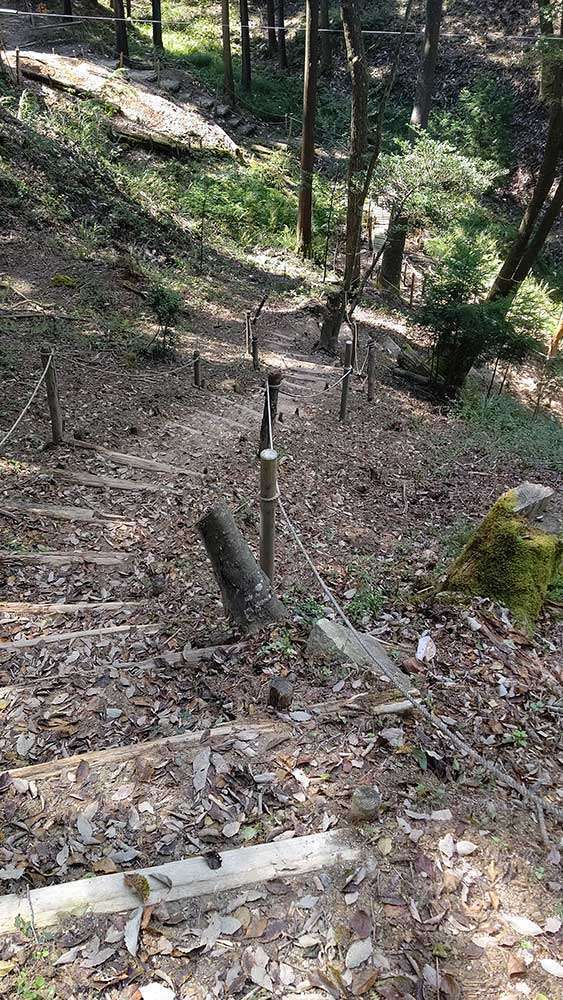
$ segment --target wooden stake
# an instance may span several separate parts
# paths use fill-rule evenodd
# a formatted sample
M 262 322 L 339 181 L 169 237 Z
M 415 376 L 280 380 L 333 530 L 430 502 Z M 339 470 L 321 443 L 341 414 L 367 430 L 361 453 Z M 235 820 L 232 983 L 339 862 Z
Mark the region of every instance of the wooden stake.
M 275 548 L 275 517 L 278 493 L 277 480 L 277 467 L 278 453 L 274 450 L 269 448 L 262 451 L 260 457 L 260 566 L 273 584 L 274 572 Z
M 409 304 L 412 308 L 413 304 L 415 287 L 415 273 L 413 272 L 411 276 L 410 291 L 409 300 Z
M 15 52 L 15 61 L 16 83 L 19 87 L 20 84 L 20 51 L 18 46 Z
M 358 349 L 358 323 L 354 320 L 352 324 L 352 351 L 351 366 L 355 368 L 356 364 Z
M 403 284 L 406 285 L 407 283 L 407 263 L 408 262 L 404 261 L 403 270 Z
M 253 369 L 257 371 L 260 369 L 259 355 L 258 344 L 258 338 L 257 334 L 252 332 L 251 342 Z
M 245 349 L 247 354 L 251 354 L 251 315 L 250 311 L 245 311 Z
M 45 381 L 52 428 L 52 441 L 56 446 L 64 441 L 64 422 L 58 394 L 58 390 L 54 354 L 47 346 L 41 350 L 41 356 L 43 367 L 45 368 L 49 360 L 50 355 L 52 355 L 50 364 L 45 377 Z
M 201 388 L 201 363 L 200 352 L 196 350 L 193 355 L 194 362 L 193 367 L 193 372 L 194 386 Z
M 260 455 L 265 449 L 269 449 L 273 442 L 270 441 L 270 424 L 273 430 L 276 422 L 278 399 L 280 389 L 283 378 L 281 372 L 273 372 L 268 375 L 268 381 L 267 390 L 265 393 L 264 406 L 260 432 L 260 437 L 258 453 Z M 268 411 L 268 397 L 269 399 L 269 414 Z
M 349 387 L 350 373 L 352 354 L 352 341 L 348 340 L 345 345 L 345 350 L 344 365 L 346 372 L 342 384 L 340 410 L 339 418 L 340 422 L 344 422 L 346 418 L 347 400 Z
M 368 344 L 368 350 L 367 373 L 368 378 L 367 387 L 367 398 L 368 402 L 372 402 L 374 397 L 375 371 L 375 340 L 370 340 Z

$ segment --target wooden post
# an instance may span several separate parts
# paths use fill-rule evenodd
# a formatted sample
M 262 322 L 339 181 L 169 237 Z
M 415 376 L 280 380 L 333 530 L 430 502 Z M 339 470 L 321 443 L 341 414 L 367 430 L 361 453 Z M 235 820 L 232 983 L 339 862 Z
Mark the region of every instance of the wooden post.
M 409 305 L 412 307 L 414 299 L 415 283 L 415 275 L 414 270 L 411 277 L 410 290 L 409 301 Z
M 374 397 L 375 369 L 375 342 L 372 338 L 368 344 L 368 349 L 367 374 L 368 378 L 367 387 L 367 398 L 368 402 L 372 402 Z
M 20 51 L 18 46 L 15 52 L 15 61 L 16 83 L 19 87 L 20 84 Z
M 52 429 L 52 441 L 56 446 L 64 441 L 64 422 L 58 394 L 58 389 L 55 362 L 53 356 L 45 377 L 45 382 Z M 44 347 L 41 352 L 41 357 L 43 368 L 45 368 L 52 352 L 48 347 Z
M 352 340 L 352 352 L 351 365 L 355 368 L 357 359 L 358 349 L 358 325 L 357 321 L 353 321 L 352 324 L 353 333 Z
M 403 284 L 406 285 L 407 283 L 407 263 L 405 259 L 403 267 Z
M 260 455 L 260 566 L 269 579 L 273 584 L 275 551 L 275 517 L 278 491 L 277 490 L 277 465 L 278 455 L 275 450 L 269 448 L 262 451 Z
M 266 449 L 270 448 L 270 436 L 269 431 L 270 425 L 274 428 L 276 421 L 279 390 L 284 376 L 279 372 L 273 372 L 268 375 L 268 390 L 265 394 L 263 415 L 261 424 L 259 448 L 258 453 L 260 454 Z M 268 411 L 268 398 L 269 400 L 269 414 Z
M 245 311 L 245 345 L 246 353 L 249 354 L 251 353 L 251 316 L 250 311 Z
M 425 297 L 424 296 L 426 284 L 426 273 L 424 273 L 422 278 L 421 293 L 421 298 Z
M 196 350 L 193 355 L 193 376 L 194 386 L 201 388 L 201 363 L 200 352 Z
M 339 418 L 340 422 L 344 422 L 346 418 L 347 401 L 349 385 L 352 354 L 352 341 L 348 340 L 345 344 L 345 350 L 344 365 L 346 372 L 342 384 L 340 410 Z
M 258 371 L 260 367 L 258 345 L 258 337 L 256 333 L 252 331 L 251 344 L 253 369 Z
M 373 252 L 373 225 L 372 206 L 371 199 L 368 204 L 367 231 L 367 236 L 368 248 L 369 252 Z

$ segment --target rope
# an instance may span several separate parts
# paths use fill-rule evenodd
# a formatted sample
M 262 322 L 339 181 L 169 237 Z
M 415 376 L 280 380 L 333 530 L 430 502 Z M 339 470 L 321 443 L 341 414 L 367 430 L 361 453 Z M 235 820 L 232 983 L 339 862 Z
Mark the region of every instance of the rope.
M 537 808 L 542 808 L 563 820 L 563 810 L 527 789 L 524 785 L 488 761 L 456 734 L 427 708 L 424 703 L 414 697 L 409 686 L 398 679 L 395 673 L 383 663 L 378 661 L 362 636 L 355 628 L 315 566 L 288 514 L 280 495 L 278 501 L 280 510 L 293 538 L 320 586 L 323 593 L 332 605 L 338 615 L 372 662 L 376 665 L 378 673 L 383 673 L 423 717 L 445 737 L 451 745 L 470 758 L 495 778 L 515 791 Z
M 184 27 L 193 24 L 198 18 L 184 19 L 160 19 L 133 17 L 117 17 L 106 15 L 80 15 L 33 11 L 26 11 L 8 8 L 0 8 L 0 16 L 17 16 L 39 18 L 54 18 L 58 20 L 68 20 L 72 22 L 89 21 L 115 22 L 120 21 L 133 24 L 159 24 L 163 26 Z M 563 41 L 560 35 L 515 35 L 490 32 L 483 35 L 471 35 L 461 32 L 441 32 L 441 38 L 461 39 L 470 43 L 476 41 L 527 41 L 536 42 L 540 40 L 555 41 Z M 369 36 L 401 36 L 420 37 L 424 31 L 424 26 L 420 28 L 408 31 L 385 29 L 361 29 L 361 34 Z M 257 27 L 261 30 L 274 30 L 286 33 L 292 29 L 286 26 L 240 23 L 238 27 L 250 30 Z M 343 34 L 343 28 L 318 28 L 318 33 Z
M 189 361 L 177 368 L 170 371 L 159 372 L 157 376 L 136 374 L 126 371 L 116 371 L 97 365 L 96 362 L 89 362 L 77 358 L 73 358 L 69 355 L 57 355 L 62 359 L 63 363 L 73 366 L 85 367 L 107 376 L 115 378 L 125 377 L 137 381 L 147 382 L 152 384 L 161 382 L 161 375 L 167 376 L 175 376 L 179 374 L 187 368 L 193 366 L 195 359 Z
M 21 421 L 27 412 L 44 380 L 53 359 L 53 352 L 49 356 L 47 363 L 27 403 L 16 420 L 0 441 L 0 448 L 2 448 Z
M 285 395 L 296 400 L 303 400 L 315 398 L 324 395 L 325 392 L 329 391 L 344 381 L 346 377 L 353 373 L 353 368 L 349 367 L 340 378 L 333 383 L 327 386 L 322 390 L 308 394 L 297 394 L 289 392 L 281 388 L 281 392 Z

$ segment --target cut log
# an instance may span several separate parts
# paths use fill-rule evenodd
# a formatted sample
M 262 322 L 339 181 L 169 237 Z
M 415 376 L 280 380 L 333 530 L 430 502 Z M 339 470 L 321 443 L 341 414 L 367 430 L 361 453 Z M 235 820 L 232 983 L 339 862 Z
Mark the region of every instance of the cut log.
M 138 492 L 142 491 L 149 492 L 164 492 L 183 497 L 183 491 L 169 486 L 139 481 L 98 476 L 88 473 L 63 469 L 44 469 L 41 475 L 46 478 L 57 477 L 69 482 L 104 489 L 109 489 Z
M 18 553 L 10 551 L 0 551 L 0 562 L 36 565 L 54 565 L 58 566 L 76 563 L 83 564 L 91 564 L 111 566 L 121 565 L 129 559 L 129 553 L 119 552 L 102 552 L 82 550 L 74 550 L 66 552 L 44 552 Z
M 207 895 L 214 896 L 218 893 L 278 878 L 289 879 L 333 866 L 366 860 L 366 846 L 360 837 L 349 832 L 332 831 L 222 852 L 220 869 L 212 870 L 202 856 L 135 871 L 135 875 L 146 883 L 148 894 L 145 904 L 152 906 L 162 901 L 168 904 L 175 901 Z M 93 913 L 108 913 L 125 912 L 139 907 L 139 896 L 126 882 L 122 873 L 79 880 L 31 890 L 27 896 L 12 894 L 0 898 L 0 932 L 8 933 L 14 931 L 20 922 L 32 920 L 36 928 L 52 926 L 65 914 L 77 916 Z
M 106 526 L 106 522 L 133 523 L 123 516 L 109 512 L 82 507 L 69 507 L 54 505 L 43 505 L 9 502 L 4 502 L 0 509 L 0 514 L 17 512 L 29 517 L 45 517 L 57 520 L 80 521 L 87 522 L 92 525 Z
M 553 523 L 553 531 L 548 526 L 549 518 L 538 521 L 538 515 L 542 515 L 553 492 L 551 488 L 537 484 L 525 482 L 503 494 L 495 503 L 451 567 L 445 579 L 445 589 L 491 598 L 509 609 L 518 621 L 529 627 L 536 621 L 551 583 L 560 575 L 563 550 L 561 523 Z
M 5 771 L 12 778 L 22 778 L 26 780 L 45 779 L 71 772 L 83 762 L 92 767 L 99 767 L 144 756 L 156 750 L 179 747 L 183 749 L 198 748 L 204 740 L 210 740 L 227 736 L 241 740 L 246 734 L 250 734 L 248 742 L 254 742 L 258 734 L 273 733 L 279 734 L 284 732 L 284 726 L 270 722 L 250 724 L 239 721 L 221 725 L 207 731 L 197 730 L 143 742 L 94 751 L 36 764 L 29 765 Z
M 278 711 L 286 711 L 290 708 L 293 696 L 294 687 L 287 679 L 279 677 L 273 677 L 270 682 L 268 692 L 268 705 Z
M 189 138 L 185 142 L 181 137 L 145 128 L 138 124 L 121 117 L 111 119 L 111 131 L 116 138 L 136 146 L 159 152 L 163 152 L 175 157 L 189 157 L 192 152 L 192 144 Z
M 72 632 L 52 633 L 47 633 L 38 637 L 17 640 L 0 644 L 0 653 L 52 643 L 67 642 L 93 636 L 100 637 L 105 635 L 122 633 L 136 630 L 139 633 L 145 635 L 157 633 L 161 627 L 157 624 L 126 624 L 124 625 L 103 627 Z
M 68 615 L 81 612 L 118 611 L 139 606 L 139 602 L 129 601 L 92 602 L 83 601 L 74 603 L 46 603 L 0 602 L 0 613 L 15 614 L 21 617 L 32 617 L 38 615 Z
M 236 524 L 232 514 L 226 505 L 220 504 L 213 508 L 197 523 L 197 527 L 211 561 L 216 578 L 219 585 L 226 614 L 234 621 L 243 634 L 254 632 L 265 626 L 287 618 L 286 609 L 273 593 L 271 583 L 266 575 L 260 568 Z
M 113 464 L 152 471 L 163 472 L 175 475 L 186 475 L 203 482 L 205 478 L 203 473 L 157 461 L 123 453 L 116 452 L 98 445 L 83 441 L 73 440 L 72 445 L 76 448 L 86 449 L 94 452 L 105 458 Z

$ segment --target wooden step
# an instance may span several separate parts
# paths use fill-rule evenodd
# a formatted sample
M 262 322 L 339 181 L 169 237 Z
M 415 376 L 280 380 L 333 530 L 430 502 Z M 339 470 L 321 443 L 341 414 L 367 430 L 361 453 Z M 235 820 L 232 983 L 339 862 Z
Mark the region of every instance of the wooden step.
M 168 463 L 161 462 L 111 450 L 102 446 L 83 441 L 72 441 L 73 447 L 93 451 L 113 464 L 176 475 L 186 475 L 203 482 L 205 477 L 202 473 L 178 466 L 173 466 Z
M 129 601 L 90 602 L 85 601 L 73 603 L 38 603 L 14 602 L 0 602 L 0 613 L 15 614 L 21 617 L 28 618 L 38 615 L 69 615 L 83 612 L 88 613 L 103 611 L 117 611 L 138 606 L 140 602 Z
M 72 506 L 67 507 L 47 504 L 43 505 L 17 502 L 13 501 L 4 501 L 0 509 L 0 514 L 6 513 L 10 515 L 15 512 L 20 513 L 27 517 L 36 518 L 44 517 L 59 520 L 87 522 L 92 525 L 107 526 L 107 522 L 134 523 L 123 516 L 105 511 L 95 510 L 91 508 Z
M 69 482 L 101 489 L 109 489 L 136 492 L 161 492 L 179 496 L 183 496 L 185 491 L 164 485 L 139 481 L 98 476 L 93 474 L 65 469 L 44 469 L 41 473 L 42 478 L 58 478 Z

